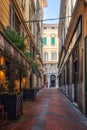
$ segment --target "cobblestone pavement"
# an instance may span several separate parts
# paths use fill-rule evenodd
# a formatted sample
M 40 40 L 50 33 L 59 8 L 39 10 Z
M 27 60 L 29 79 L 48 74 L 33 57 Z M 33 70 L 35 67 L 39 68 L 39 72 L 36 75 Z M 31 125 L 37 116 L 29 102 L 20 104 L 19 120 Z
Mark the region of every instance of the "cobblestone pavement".
M 23 115 L 21 116 L 15 121 L 8 122 L 6 125 L 0 127 L 0 130 L 87 130 L 87 125 L 86 127 L 87 121 L 87 120 L 70 102 L 61 92 L 60 90 L 54 89 L 44 89 L 43 91 L 38 94 L 38 96 L 37 101 L 33 102 L 32 101 L 28 101 L 24 102 L 23 106 Z

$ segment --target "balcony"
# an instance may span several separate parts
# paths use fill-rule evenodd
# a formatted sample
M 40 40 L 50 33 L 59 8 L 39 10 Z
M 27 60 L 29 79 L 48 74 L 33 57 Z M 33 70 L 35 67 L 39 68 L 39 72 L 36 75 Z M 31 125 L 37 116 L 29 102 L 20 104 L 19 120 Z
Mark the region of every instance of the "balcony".
M 0 33 L 0 50 L 6 55 L 7 55 L 16 61 L 21 64 L 25 67 L 27 67 L 28 70 L 29 68 L 29 61 L 24 55 L 12 42 L 1 32 Z

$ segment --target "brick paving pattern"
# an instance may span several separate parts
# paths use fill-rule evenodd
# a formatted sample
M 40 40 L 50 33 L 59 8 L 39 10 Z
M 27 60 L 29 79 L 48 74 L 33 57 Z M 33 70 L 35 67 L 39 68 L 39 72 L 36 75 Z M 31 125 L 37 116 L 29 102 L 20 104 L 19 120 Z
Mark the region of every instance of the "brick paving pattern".
M 7 125 L 1 126 L 0 125 L 0 130 L 87 130 L 87 126 L 83 123 L 84 121 L 87 122 L 87 120 L 80 119 L 78 115 L 75 111 L 71 105 L 71 104 L 66 97 L 62 94 L 60 90 L 54 89 L 44 89 L 43 91 L 39 93 L 37 100 L 38 101 L 32 102 L 33 101 L 28 101 L 24 102 L 23 106 L 23 115 L 19 117 L 16 121 L 11 121 L 6 124 Z

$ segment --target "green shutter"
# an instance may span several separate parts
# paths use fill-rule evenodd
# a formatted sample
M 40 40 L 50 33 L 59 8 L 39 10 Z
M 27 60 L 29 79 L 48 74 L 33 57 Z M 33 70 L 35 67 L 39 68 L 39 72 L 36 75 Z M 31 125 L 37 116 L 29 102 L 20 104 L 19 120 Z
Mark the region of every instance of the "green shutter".
M 55 45 L 55 37 L 51 37 L 51 45 Z
M 44 45 L 47 45 L 47 38 L 45 37 L 44 36 L 43 41 Z

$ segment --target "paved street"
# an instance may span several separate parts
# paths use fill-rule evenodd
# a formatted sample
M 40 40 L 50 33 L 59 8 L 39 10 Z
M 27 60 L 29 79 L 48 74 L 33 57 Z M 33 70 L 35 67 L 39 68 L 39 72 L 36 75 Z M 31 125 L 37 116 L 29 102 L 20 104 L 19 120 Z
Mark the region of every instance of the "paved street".
M 7 124 L 9 125 L 4 125 L 4 127 L 0 127 L 0 130 L 87 130 L 87 126 L 84 124 L 87 124 L 87 121 L 85 117 L 81 115 L 81 114 L 69 101 L 61 92 L 60 90 L 54 89 L 45 89 L 39 93 L 38 96 L 37 101 L 34 102 L 30 101 L 24 102 L 24 107 L 23 114 L 19 119 L 14 122 L 11 122 Z

